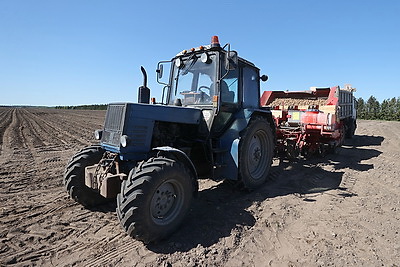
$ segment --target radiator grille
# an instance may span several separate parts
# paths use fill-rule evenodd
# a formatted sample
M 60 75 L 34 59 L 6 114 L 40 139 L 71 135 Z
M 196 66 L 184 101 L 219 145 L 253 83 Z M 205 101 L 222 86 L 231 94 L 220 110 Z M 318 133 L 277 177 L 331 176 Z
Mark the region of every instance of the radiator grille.
M 119 146 L 121 134 L 123 129 L 124 121 L 125 105 L 123 104 L 113 104 L 108 106 L 105 123 L 103 135 L 102 140 L 103 143 L 115 146 Z
M 104 128 L 107 130 L 116 131 L 121 131 L 123 126 L 123 119 L 124 109 L 125 105 L 109 105 L 107 112 L 107 114 Z

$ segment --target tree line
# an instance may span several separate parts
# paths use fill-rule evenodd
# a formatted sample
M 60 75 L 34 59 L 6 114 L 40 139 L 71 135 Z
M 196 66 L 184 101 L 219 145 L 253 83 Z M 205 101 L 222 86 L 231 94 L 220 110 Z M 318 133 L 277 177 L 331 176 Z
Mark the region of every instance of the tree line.
M 87 110 L 106 110 L 107 108 L 107 104 L 91 104 L 93 105 L 88 105 L 70 106 L 58 106 L 54 107 L 57 109 L 70 109 Z
M 370 96 L 366 102 L 362 97 L 358 98 L 357 109 L 357 119 L 376 120 L 383 120 L 396 121 L 400 121 L 400 97 L 396 98 L 394 97 L 390 99 L 384 99 L 381 104 L 374 96 Z

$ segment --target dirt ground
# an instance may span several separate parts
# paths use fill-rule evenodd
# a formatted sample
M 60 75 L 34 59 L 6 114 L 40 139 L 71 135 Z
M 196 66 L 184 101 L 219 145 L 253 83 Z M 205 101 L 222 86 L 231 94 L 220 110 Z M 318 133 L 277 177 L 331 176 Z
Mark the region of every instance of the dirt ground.
M 269 182 L 251 194 L 236 190 L 226 183 L 201 180 L 199 195 L 182 227 L 167 240 L 147 246 L 127 236 L 117 220 L 114 204 L 87 211 L 69 198 L 62 184 L 62 178 L 64 167 L 71 156 L 83 147 L 95 142 L 92 137 L 94 130 L 102 127 L 105 113 L 101 111 L 86 111 L 22 108 L 0 108 L 0 266 L 23 266 L 200 266 L 400 266 L 400 133 L 400 122 L 359 121 L 355 137 L 338 150 L 336 154 L 291 162 L 274 160 Z

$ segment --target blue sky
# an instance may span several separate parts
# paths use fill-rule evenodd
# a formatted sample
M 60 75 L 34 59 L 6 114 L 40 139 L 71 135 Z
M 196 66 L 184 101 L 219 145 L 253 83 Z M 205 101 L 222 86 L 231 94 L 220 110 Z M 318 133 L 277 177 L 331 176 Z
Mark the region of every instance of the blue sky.
M 122 101 L 137 102 L 137 88 L 142 84 L 141 64 L 148 70 L 151 95 L 160 100 L 161 86 L 156 83 L 155 70 L 158 61 L 170 59 L 181 50 L 209 43 L 212 35 L 218 35 L 222 44 L 230 43 L 232 49 L 237 50 L 240 56 L 254 62 L 270 79 L 261 85 L 263 90 L 305 90 L 312 86 L 330 86 L 350 83 L 357 88 L 356 97 L 368 98 L 372 94 L 379 100 L 400 96 L 400 1 L 345 0 L 215 1 L 142 1 L 62 0 L 58 1 L 30 0 L 0 0 L 0 105 L 73 105 L 118 102 Z

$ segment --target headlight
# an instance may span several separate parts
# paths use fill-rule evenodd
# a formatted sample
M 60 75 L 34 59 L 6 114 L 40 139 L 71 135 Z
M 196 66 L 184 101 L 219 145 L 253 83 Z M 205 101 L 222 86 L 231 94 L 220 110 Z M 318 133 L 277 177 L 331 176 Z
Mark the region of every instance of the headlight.
M 129 137 L 126 135 L 122 135 L 120 139 L 120 143 L 122 147 L 126 147 L 128 145 L 129 141 Z
M 100 130 L 95 130 L 94 135 L 95 135 L 95 139 L 98 140 L 100 140 L 102 137 L 102 132 L 104 131 Z
M 175 66 L 178 68 L 183 68 L 184 66 L 184 64 L 181 58 L 176 58 L 175 61 Z
M 202 54 L 201 57 L 201 62 L 208 64 L 210 64 L 212 62 L 210 57 L 206 52 Z

